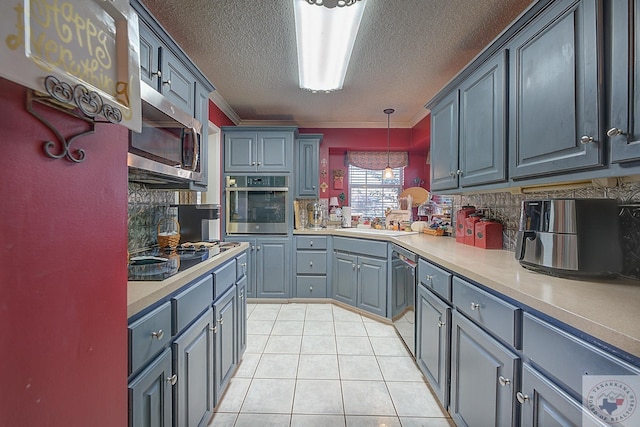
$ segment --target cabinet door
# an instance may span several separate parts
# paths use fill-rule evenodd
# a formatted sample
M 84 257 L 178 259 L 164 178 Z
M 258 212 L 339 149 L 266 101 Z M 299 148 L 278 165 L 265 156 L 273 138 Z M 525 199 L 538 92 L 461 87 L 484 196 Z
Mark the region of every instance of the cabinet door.
M 257 134 L 254 132 L 232 132 L 224 135 L 224 142 L 225 172 L 255 172 L 257 159 Z
M 600 26 L 596 19 L 599 1 L 595 0 L 562 0 L 555 3 L 513 40 L 508 48 L 512 56 L 510 60 L 510 102 L 509 135 L 511 151 L 510 158 L 510 176 L 515 179 L 575 170 L 603 165 L 603 145 L 600 139 L 599 112 L 599 98 L 600 94 L 598 36 Z
M 607 425 L 594 418 L 589 411 L 537 371 L 525 363 L 522 370 L 522 391 L 518 394 L 519 400 L 523 402 L 521 406 L 522 427 L 545 427 L 549 426 L 568 427 L 594 427 Z
M 140 66 L 141 74 L 141 80 L 145 82 L 156 90 L 159 90 L 159 79 L 158 79 L 160 63 L 159 59 L 160 53 L 160 48 L 162 44 L 159 38 L 140 20 L 139 25 Z
M 129 427 L 170 427 L 172 423 L 172 384 L 171 349 L 167 348 L 164 352 L 159 355 L 150 365 L 128 385 L 129 411 Z
M 337 300 L 356 307 L 357 274 L 356 267 L 357 257 L 353 255 L 340 252 L 335 252 L 333 262 L 333 297 Z
M 163 49 L 162 54 L 162 74 L 160 88 L 161 93 L 177 106 L 181 108 L 192 116 L 195 114 L 195 79 L 183 63 L 179 61 L 177 57 L 167 49 Z
M 175 425 L 186 426 L 197 426 L 206 424 L 214 409 L 214 368 L 213 363 L 214 359 L 213 330 L 213 311 L 210 307 L 199 319 L 174 341 L 173 348 L 175 371 L 178 377 L 176 398 L 174 400 L 175 405 L 174 409 Z
M 610 135 L 611 154 L 611 163 L 640 160 L 640 9 L 640 0 L 606 2 L 606 7 L 611 8 L 610 13 L 611 20 L 608 24 L 608 35 L 607 48 L 610 56 L 608 72 L 610 114 L 607 129 L 613 129 L 607 134 Z
M 258 132 L 257 137 L 257 172 L 292 172 L 293 146 L 293 132 L 283 132 L 271 131 L 269 132 Z
M 256 244 L 256 267 L 257 297 L 272 297 L 287 298 L 289 295 L 289 286 L 291 274 L 290 262 L 289 239 L 257 239 Z
M 237 337 L 238 339 L 237 362 L 239 362 L 246 348 L 247 340 L 247 310 L 246 293 L 247 277 L 243 276 L 236 284 L 237 302 Z
M 319 139 L 302 139 L 298 141 L 297 175 L 296 180 L 297 184 L 296 188 L 297 190 L 296 197 L 303 198 L 319 198 Z
M 506 426 L 518 425 L 515 404 L 519 358 L 514 354 L 456 311 L 453 311 L 452 335 L 451 382 L 450 411 L 457 426 Z
M 236 350 L 237 346 L 236 338 L 237 320 L 236 288 L 232 287 L 221 297 L 213 304 L 214 316 L 214 322 L 216 323 L 215 342 L 215 400 L 217 405 L 220 400 L 225 389 L 229 382 L 237 364 Z
M 502 51 L 496 55 L 467 78 L 460 88 L 460 122 L 459 161 L 462 174 L 459 178 L 461 187 L 504 181 L 506 177 L 506 86 L 507 82 L 505 72 L 506 52 Z
M 459 92 L 456 90 L 441 101 L 431 112 L 431 144 L 430 148 L 431 152 L 431 190 L 439 190 L 454 189 L 458 187 L 458 142 L 459 130 L 458 126 L 459 112 Z
M 386 259 L 380 259 L 363 256 L 358 256 L 357 271 L 358 275 L 357 282 L 357 306 L 360 308 L 381 316 L 386 317 L 387 297 L 387 263 Z
M 417 289 L 416 318 L 416 362 L 429 381 L 429 383 L 443 406 L 447 408 L 449 404 L 449 387 L 450 365 L 449 356 L 450 352 L 451 308 L 423 286 L 419 285 Z

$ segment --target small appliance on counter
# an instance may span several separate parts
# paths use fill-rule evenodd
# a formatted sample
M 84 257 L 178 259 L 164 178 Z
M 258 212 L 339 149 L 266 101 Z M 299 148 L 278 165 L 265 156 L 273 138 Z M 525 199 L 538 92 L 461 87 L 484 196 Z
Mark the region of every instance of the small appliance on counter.
M 318 230 L 322 229 L 323 225 L 324 215 L 324 206 L 318 201 L 314 202 L 310 202 L 307 206 L 308 216 L 308 225 L 310 229 L 314 230 Z
M 210 204 L 196 204 L 192 205 L 177 205 L 178 215 L 178 221 L 180 225 L 180 230 L 181 236 L 180 240 L 190 242 L 195 242 L 217 240 L 218 236 L 210 235 L 210 221 L 214 221 L 219 219 L 220 205 Z
M 558 276 L 570 277 L 613 276 L 621 273 L 622 263 L 622 255 L 619 226 L 617 201 L 612 199 L 547 199 L 543 200 L 523 200 L 519 228 L 516 239 L 516 251 L 515 256 L 522 266 L 526 268 Z

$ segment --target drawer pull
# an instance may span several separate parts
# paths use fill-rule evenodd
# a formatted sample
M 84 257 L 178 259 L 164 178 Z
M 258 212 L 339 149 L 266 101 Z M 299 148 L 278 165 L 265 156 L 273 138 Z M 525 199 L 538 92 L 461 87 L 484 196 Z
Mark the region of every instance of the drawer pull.
M 309 286 L 309 291 L 312 292 L 313 290 L 313 286 Z
M 470 304 L 471 310 L 479 310 L 480 308 L 480 304 L 472 302 L 471 301 L 471 306 Z
M 426 275 L 426 280 L 430 282 L 432 282 L 433 278 L 433 276 L 431 275 Z
M 221 325 L 222 325 L 224 321 L 223 317 L 222 316 L 216 321 Z
M 313 247 L 313 241 L 310 241 L 309 246 L 312 247 Z
M 247 263 L 242 263 L 241 266 L 242 268 L 246 269 L 247 265 Z
M 625 134 L 621 129 L 614 127 L 607 131 L 607 136 L 612 137 L 614 137 L 620 135 L 625 135 Z
M 169 79 L 167 80 L 162 82 L 163 85 L 166 85 L 171 86 L 171 80 Z
M 154 72 L 152 72 L 151 75 L 152 76 L 160 78 L 162 77 L 162 74 L 160 70 Z
M 588 135 L 583 135 L 585 136 L 580 137 L 579 142 L 582 144 L 587 144 L 595 141 L 593 137 Z
M 446 325 L 446 323 L 441 321 L 438 321 L 438 327 L 442 328 L 442 327 Z
M 313 263 L 311 260 L 309 264 L 311 268 L 312 266 L 313 268 Z
M 529 396 L 526 395 L 521 392 L 517 392 L 516 396 L 519 403 L 523 404 L 530 399 Z
M 352 263 L 352 269 L 355 270 L 355 266 L 356 268 L 355 264 Z
M 156 332 L 152 332 L 152 334 L 151 334 L 153 338 L 157 338 L 159 340 L 163 338 L 164 333 L 165 332 L 161 329 Z
M 174 385 L 177 383 L 177 375 L 175 374 L 171 376 L 166 378 L 167 383 L 168 383 L 173 386 Z
M 210 330 L 215 334 L 217 334 L 217 329 L 218 331 L 217 325 L 212 325 L 214 326 L 210 326 Z
M 498 381 L 501 386 L 504 387 L 510 384 L 511 384 L 511 380 L 502 376 L 499 376 Z

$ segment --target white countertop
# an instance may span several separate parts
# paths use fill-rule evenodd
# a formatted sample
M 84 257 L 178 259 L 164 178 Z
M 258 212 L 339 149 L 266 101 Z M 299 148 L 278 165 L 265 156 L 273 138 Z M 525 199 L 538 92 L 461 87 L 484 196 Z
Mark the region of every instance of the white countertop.
M 321 234 L 382 240 L 393 242 L 443 267 L 507 296 L 640 358 L 640 281 L 628 279 L 602 280 L 571 280 L 526 270 L 515 259 L 513 252 L 502 250 L 486 250 L 458 243 L 452 237 L 437 237 L 418 233 L 395 236 L 373 233 L 363 234 L 344 229 L 314 231 L 308 230 L 296 230 L 294 234 Z

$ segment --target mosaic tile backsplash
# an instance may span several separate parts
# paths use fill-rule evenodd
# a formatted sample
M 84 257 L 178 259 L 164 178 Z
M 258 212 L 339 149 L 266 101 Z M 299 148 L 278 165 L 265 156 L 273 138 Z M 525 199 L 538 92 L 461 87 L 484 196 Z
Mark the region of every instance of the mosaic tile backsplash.
M 557 198 L 611 198 L 619 200 L 621 207 L 620 215 L 624 263 L 624 276 L 640 279 L 640 181 L 631 183 L 623 183 L 611 188 L 584 188 L 569 190 L 521 194 L 512 194 L 508 192 L 502 192 L 486 194 L 457 195 L 451 196 L 454 213 L 464 205 L 471 205 L 482 211 L 484 215 L 499 221 L 503 224 L 503 248 L 515 252 L 516 242 L 516 234 L 518 230 L 521 205 L 522 200 Z
M 129 183 L 128 194 L 128 248 L 129 252 L 134 252 L 141 249 L 147 248 L 157 243 L 158 224 L 162 219 L 177 218 L 177 209 L 169 206 L 175 203 L 175 191 L 150 190 L 143 185 L 135 183 Z M 172 221 L 164 221 L 162 225 L 169 227 L 173 226 Z

